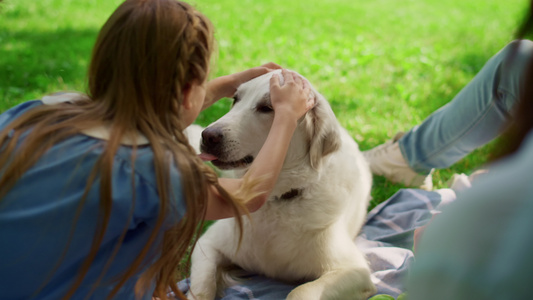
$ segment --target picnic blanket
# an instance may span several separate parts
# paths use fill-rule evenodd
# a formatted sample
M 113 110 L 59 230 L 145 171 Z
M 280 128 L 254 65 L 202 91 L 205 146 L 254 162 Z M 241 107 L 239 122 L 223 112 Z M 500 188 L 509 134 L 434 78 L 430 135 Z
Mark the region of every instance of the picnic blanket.
M 377 206 L 368 213 L 367 220 L 360 233 L 354 241 L 367 257 L 372 273 L 372 280 L 376 286 L 379 294 L 388 294 L 395 298 L 405 291 L 404 286 L 410 263 L 414 262 L 413 245 L 413 234 L 415 229 L 426 224 L 434 214 L 439 212 L 441 208 L 454 200 L 456 196 L 454 191 L 450 189 L 444 189 L 433 191 L 428 191 L 413 189 L 402 189 L 387 200 Z M 226 288 L 224 297 L 216 299 L 227 300 L 274 300 L 285 299 L 288 294 L 296 286 L 256 274 L 246 274 L 243 281 L 239 284 Z M 185 293 L 188 289 L 189 280 L 185 280 L 179 283 L 179 288 Z

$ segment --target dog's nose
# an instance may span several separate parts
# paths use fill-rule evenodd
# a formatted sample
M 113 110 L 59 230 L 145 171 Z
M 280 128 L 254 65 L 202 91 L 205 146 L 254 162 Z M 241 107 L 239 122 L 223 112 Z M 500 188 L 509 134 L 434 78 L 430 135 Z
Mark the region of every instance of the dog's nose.
M 202 143 L 207 149 L 211 149 L 214 148 L 222 142 L 223 138 L 223 133 L 221 129 L 222 128 L 212 127 L 207 127 L 202 133 Z

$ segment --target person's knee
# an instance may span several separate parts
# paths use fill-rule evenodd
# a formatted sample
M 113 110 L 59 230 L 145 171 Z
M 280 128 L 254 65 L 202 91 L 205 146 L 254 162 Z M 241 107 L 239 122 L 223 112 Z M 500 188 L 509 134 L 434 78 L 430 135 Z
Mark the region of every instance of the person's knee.
M 510 43 L 499 53 L 497 77 L 499 82 L 497 92 L 498 92 L 497 103 L 506 113 L 511 114 L 521 93 L 524 89 L 525 84 L 529 84 L 526 80 L 526 72 L 531 63 L 533 63 L 533 42 L 529 40 L 515 40 Z
M 510 63 L 515 64 L 523 66 L 522 67 L 533 59 L 533 41 L 527 40 L 514 40 L 505 47 L 502 52 L 509 61 Z

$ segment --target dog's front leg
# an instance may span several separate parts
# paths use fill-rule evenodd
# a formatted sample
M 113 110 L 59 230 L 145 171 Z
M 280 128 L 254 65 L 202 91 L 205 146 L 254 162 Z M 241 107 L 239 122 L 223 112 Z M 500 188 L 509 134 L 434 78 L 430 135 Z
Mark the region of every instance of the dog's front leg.
M 369 270 L 364 268 L 358 268 L 354 269 L 347 269 L 333 270 L 326 273 L 314 281 L 306 283 L 297 287 L 288 295 L 287 300 L 365 300 L 370 296 L 376 293 L 376 289 L 370 278 Z
M 211 300 L 215 299 L 217 288 L 217 269 L 223 262 L 226 258 L 220 252 L 207 241 L 203 241 L 201 237 L 192 254 L 192 263 L 190 281 L 190 289 L 187 295 L 189 300 Z

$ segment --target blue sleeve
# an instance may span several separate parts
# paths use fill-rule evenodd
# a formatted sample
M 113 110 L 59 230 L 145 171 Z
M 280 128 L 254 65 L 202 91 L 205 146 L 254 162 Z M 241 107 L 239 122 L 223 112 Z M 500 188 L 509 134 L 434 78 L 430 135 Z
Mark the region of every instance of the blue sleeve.
M 18 117 L 32 108 L 43 104 L 40 100 L 33 100 L 31 101 L 24 102 L 16 106 L 15 106 L 0 114 L 0 129 L 1 129 L 5 127 L 12 121 Z

